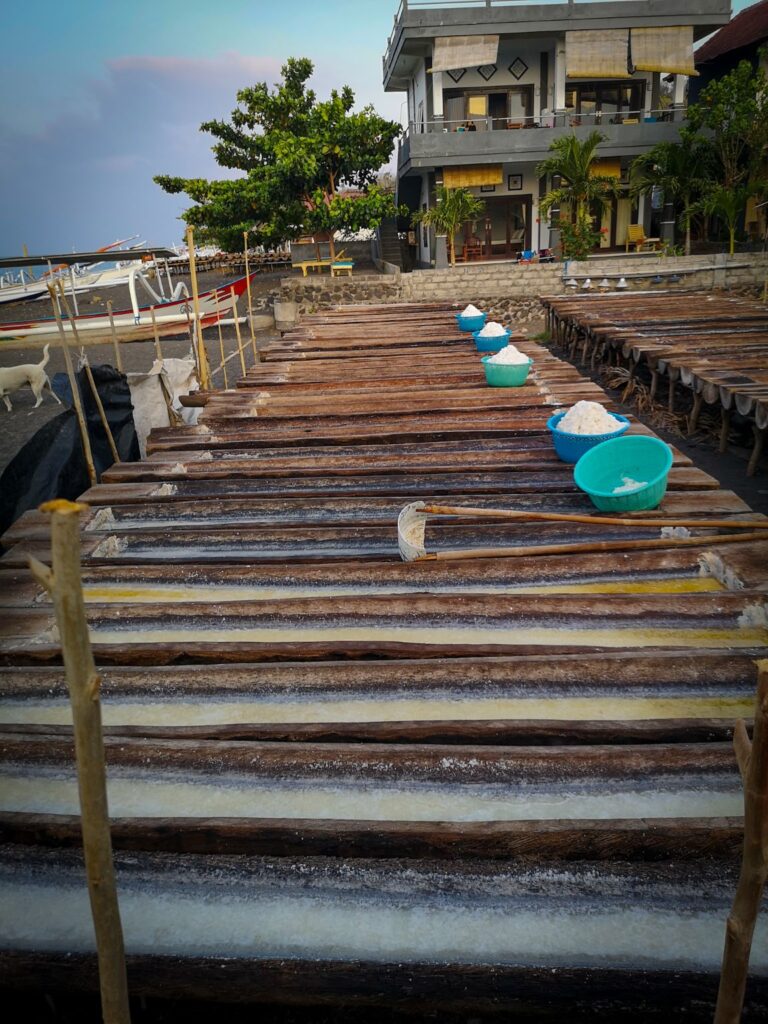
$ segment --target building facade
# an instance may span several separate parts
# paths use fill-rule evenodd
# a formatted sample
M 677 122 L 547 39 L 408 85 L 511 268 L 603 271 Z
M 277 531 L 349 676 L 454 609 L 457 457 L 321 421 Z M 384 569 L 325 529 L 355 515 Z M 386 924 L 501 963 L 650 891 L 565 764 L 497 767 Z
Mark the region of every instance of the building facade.
M 599 150 L 599 173 L 615 176 L 626 186 L 630 161 L 661 141 L 677 141 L 685 115 L 688 75 L 693 72 L 693 43 L 729 21 L 731 0 L 600 0 L 540 3 L 511 3 L 507 0 L 418 0 L 402 0 L 383 60 L 384 90 L 405 92 L 408 115 L 398 154 L 398 199 L 415 212 L 432 206 L 437 186 L 467 187 L 485 201 L 485 213 L 476 223 L 465 225 L 455 243 L 464 260 L 514 258 L 519 251 L 549 248 L 553 227 L 539 215 L 539 201 L 552 184 L 537 177 L 536 168 L 557 136 L 568 131 L 584 138 L 597 128 L 606 137 Z M 642 223 L 650 234 L 652 203 L 633 204 L 627 192 L 607 210 L 594 212 L 604 248 L 624 248 L 629 224 Z M 422 227 L 412 235 L 417 266 L 435 265 L 435 236 Z M 672 73 L 671 93 L 662 81 Z

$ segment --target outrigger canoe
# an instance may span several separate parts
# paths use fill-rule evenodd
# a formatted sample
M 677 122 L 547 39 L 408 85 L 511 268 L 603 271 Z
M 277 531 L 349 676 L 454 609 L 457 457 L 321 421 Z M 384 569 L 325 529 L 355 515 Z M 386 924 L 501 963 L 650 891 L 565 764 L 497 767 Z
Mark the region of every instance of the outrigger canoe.
M 200 316 L 203 327 L 211 326 L 232 313 L 231 299 L 233 291 L 237 299 L 246 291 L 248 278 L 244 276 L 199 295 Z M 59 336 L 55 317 L 44 319 L 0 324 L 0 349 L 5 343 L 44 344 L 58 341 Z M 192 298 L 187 294 L 174 300 L 154 304 L 154 312 L 159 336 L 168 336 L 183 333 L 195 316 Z M 149 306 L 139 307 L 135 301 L 133 308 L 113 312 L 116 335 L 120 341 L 138 341 L 154 338 L 154 329 Z M 109 316 L 101 313 L 76 315 L 74 319 L 82 343 L 109 342 L 112 336 Z M 72 336 L 72 326 L 65 316 L 64 329 L 68 336 Z

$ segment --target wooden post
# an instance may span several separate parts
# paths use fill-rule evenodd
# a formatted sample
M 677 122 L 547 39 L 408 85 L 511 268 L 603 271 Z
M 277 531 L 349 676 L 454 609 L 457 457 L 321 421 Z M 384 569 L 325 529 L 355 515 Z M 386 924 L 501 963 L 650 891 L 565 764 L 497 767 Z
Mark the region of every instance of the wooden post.
M 150 314 L 152 323 L 154 340 L 157 359 L 162 362 L 163 358 L 159 334 L 154 305 L 150 305 Z
M 750 743 L 744 722 L 739 720 L 734 731 L 734 746 L 744 787 L 744 837 L 741 870 L 733 905 L 727 921 L 721 975 L 714 1024 L 738 1024 L 742 1013 L 753 933 L 768 873 L 768 660 L 757 661 L 759 673 L 754 721 L 753 739 Z
M 102 1012 L 105 1024 L 130 1024 L 130 1017 L 124 947 L 112 852 L 107 796 L 105 761 L 99 697 L 100 678 L 96 671 L 90 642 L 81 582 L 80 532 L 79 513 L 88 506 L 57 499 L 42 505 L 40 510 L 51 514 L 52 570 L 30 556 L 29 563 L 33 576 L 48 590 L 54 606 L 73 718 L 84 857 L 98 958 Z
M 119 372 L 123 372 L 122 362 L 114 319 L 112 300 L 107 300 L 107 308 L 110 324 L 111 336 L 115 354 L 116 366 Z
M 194 233 L 192 227 L 188 227 L 186 235 L 189 257 L 190 275 L 192 288 L 198 356 L 198 367 L 200 378 L 200 385 L 203 390 L 208 390 L 210 386 L 210 377 L 201 323 L 194 243 Z
M 97 482 L 97 477 L 83 408 L 77 379 L 72 363 L 67 339 L 60 313 L 54 301 L 54 316 L 56 321 L 73 398 L 73 402 L 77 418 L 89 480 L 93 487 Z M 48 288 L 53 302 L 56 289 L 49 283 Z
M 252 303 L 250 281 L 248 249 L 248 231 L 243 231 L 244 245 L 245 271 L 248 303 L 247 316 L 249 327 L 255 362 L 260 362 L 260 355 L 256 341 L 253 324 L 252 311 Z
M 239 323 L 238 318 L 237 297 L 235 293 L 234 287 L 230 287 L 232 310 L 237 340 L 239 355 L 242 373 L 245 377 L 246 370 L 243 347 Z
M 218 292 L 216 288 L 213 290 L 215 311 L 217 316 L 217 324 L 221 363 L 224 382 L 224 388 L 228 390 L 228 380 L 226 368 L 226 363 L 224 346 L 221 323 L 221 316 L 218 299 Z

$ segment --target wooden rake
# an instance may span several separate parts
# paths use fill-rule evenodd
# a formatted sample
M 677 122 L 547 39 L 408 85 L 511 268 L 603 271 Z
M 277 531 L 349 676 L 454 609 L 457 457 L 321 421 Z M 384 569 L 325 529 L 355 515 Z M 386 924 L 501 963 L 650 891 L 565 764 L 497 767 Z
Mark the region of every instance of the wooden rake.
M 583 515 L 436 505 L 418 501 L 404 506 L 398 517 L 398 548 L 403 561 L 447 560 L 500 557 L 525 557 L 665 548 L 707 546 L 768 540 L 768 520 L 743 522 L 726 519 L 642 519 L 602 517 Z M 428 553 L 425 546 L 426 521 L 430 516 L 483 518 L 522 521 L 568 522 L 600 526 L 616 526 L 680 531 L 676 534 L 644 539 L 634 539 L 486 548 L 476 548 Z M 745 532 L 702 536 L 690 536 L 689 528 L 737 530 Z

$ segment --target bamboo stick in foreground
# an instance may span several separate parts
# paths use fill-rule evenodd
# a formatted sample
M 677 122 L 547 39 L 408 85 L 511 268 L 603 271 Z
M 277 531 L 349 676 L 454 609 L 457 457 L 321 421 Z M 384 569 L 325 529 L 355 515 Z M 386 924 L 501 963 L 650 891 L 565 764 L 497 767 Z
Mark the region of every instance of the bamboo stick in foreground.
M 30 556 L 29 565 L 34 578 L 49 592 L 54 606 L 73 717 L 84 856 L 90 901 L 96 939 L 103 1020 L 107 1024 L 130 1024 L 130 1017 L 123 937 L 116 887 L 107 799 L 105 760 L 99 694 L 100 678 L 96 671 L 90 642 L 81 582 L 80 530 L 79 514 L 88 506 L 63 500 L 55 500 L 42 505 L 40 510 L 51 514 L 52 570 Z
M 248 249 L 248 231 L 243 231 L 244 245 L 245 271 L 246 280 L 247 298 L 248 302 L 247 317 L 249 325 L 251 341 L 256 364 L 261 361 L 261 359 L 257 344 L 253 325 L 252 302 L 250 280 Z
M 242 373 L 244 377 L 246 373 L 246 368 L 242 341 L 239 322 L 237 299 L 235 292 L 234 285 L 230 289 L 231 296 L 232 312 L 238 345 L 238 349 Z
M 157 359 L 162 362 L 163 358 L 158 327 L 156 317 L 154 304 L 149 307 L 153 330 L 154 341 Z
M 116 367 L 119 372 L 123 372 L 122 362 L 114 319 L 112 301 L 108 300 L 106 304 L 110 323 L 111 336 L 115 354 L 116 363 Z
M 207 356 L 204 340 L 200 312 L 194 241 L 194 232 L 192 227 L 188 227 L 186 235 L 189 257 L 190 276 L 192 288 L 195 325 L 198 355 L 198 365 L 200 380 L 200 385 L 203 390 L 208 390 L 210 386 L 210 379 Z
M 734 731 L 734 745 L 744 788 L 744 838 L 741 869 L 735 897 L 727 922 L 719 990 L 714 1024 L 738 1024 L 742 1014 L 753 934 L 768 873 L 768 660 L 757 661 L 759 672 L 753 738 L 751 744 L 743 720 L 739 720 Z
M 47 287 L 51 296 L 57 327 L 64 356 L 66 369 L 72 393 L 74 406 L 76 415 L 89 479 L 92 486 L 97 483 L 97 478 L 86 420 L 82 404 L 77 378 L 72 364 L 70 351 L 60 312 L 55 302 L 56 288 L 50 283 Z
M 218 290 L 214 288 L 213 292 L 215 311 L 217 319 L 217 326 L 220 352 L 221 364 L 225 389 L 228 389 L 228 380 L 226 368 L 225 350 L 224 345 L 221 322 L 221 314 L 218 297 Z

